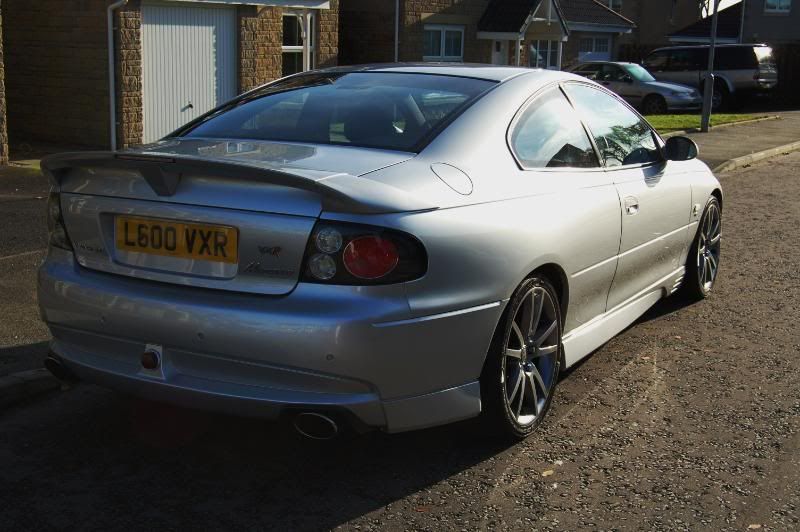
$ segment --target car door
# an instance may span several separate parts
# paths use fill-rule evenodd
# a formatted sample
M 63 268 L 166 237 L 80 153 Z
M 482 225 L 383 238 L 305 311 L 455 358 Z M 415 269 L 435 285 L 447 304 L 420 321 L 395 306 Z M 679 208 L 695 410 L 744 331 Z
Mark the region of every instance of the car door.
M 638 86 L 634 81 L 632 77 L 619 66 L 614 64 L 603 64 L 601 74 L 602 84 L 621 97 L 626 101 L 633 106 L 637 106 L 641 104 L 641 94 Z
M 568 277 L 570 305 L 565 320 L 564 329 L 565 333 L 605 313 L 608 294 L 615 271 L 621 226 L 618 195 L 610 175 L 603 170 L 586 129 L 560 87 L 556 85 L 541 92 L 526 104 L 511 126 L 508 142 L 520 168 L 518 193 L 528 197 L 525 218 L 549 236 L 542 235 L 538 246 L 551 237 L 555 239 L 561 263 Z
M 617 190 L 620 201 L 622 228 L 617 269 L 609 295 L 607 309 L 612 309 L 669 278 L 681 267 L 688 239 L 688 228 L 691 212 L 691 191 L 690 174 L 674 171 L 677 166 L 669 163 L 662 158 L 654 132 L 644 119 L 617 98 L 597 87 L 579 83 L 570 83 L 565 86 L 568 94 L 586 122 L 603 159 L 603 163 Z

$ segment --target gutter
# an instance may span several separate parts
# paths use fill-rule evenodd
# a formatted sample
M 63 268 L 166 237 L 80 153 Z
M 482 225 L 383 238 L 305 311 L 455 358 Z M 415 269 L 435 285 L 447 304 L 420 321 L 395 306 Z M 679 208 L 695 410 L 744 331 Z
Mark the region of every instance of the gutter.
M 112 151 L 116 151 L 117 147 L 116 122 L 116 79 L 115 72 L 116 64 L 115 59 L 114 32 L 114 27 L 113 23 L 114 11 L 128 3 L 128 0 L 118 0 L 107 7 L 107 30 L 109 93 L 110 129 L 110 145 Z

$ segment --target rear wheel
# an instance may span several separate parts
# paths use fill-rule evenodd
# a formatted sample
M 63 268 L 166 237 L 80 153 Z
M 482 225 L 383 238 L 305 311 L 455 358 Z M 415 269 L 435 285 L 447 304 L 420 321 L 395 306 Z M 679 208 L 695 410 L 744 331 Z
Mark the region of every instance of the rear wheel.
M 690 250 L 686 266 L 687 271 L 682 293 L 689 299 L 698 300 L 706 298 L 710 293 L 714 285 L 719 270 L 721 245 L 721 211 L 719 201 L 713 195 L 707 204 L 700 222 L 695 239 Z
M 718 83 L 714 85 L 714 91 L 712 97 L 712 111 L 717 112 L 726 109 L 729 103 L 730 97 L 728 92 L 726 88 Z
M 643 112 L 645 115 L 666 114 L 668 110 L 666 100 L 662 96 L 655 94 L 651 94 L 646 97 L 643 102 L 642 107 Z
M 524 281 L 510 302 L 504 318 L 495 336 L 481 378 L 481 388 L 484 407 L 483 418 L 497 433 L 517 439 L 524 439 L 540 424 L 550 407 L 560 371 L 562 355 L 562 321 L 557 293 L 551 284 L 543 277 L 535 276 Z

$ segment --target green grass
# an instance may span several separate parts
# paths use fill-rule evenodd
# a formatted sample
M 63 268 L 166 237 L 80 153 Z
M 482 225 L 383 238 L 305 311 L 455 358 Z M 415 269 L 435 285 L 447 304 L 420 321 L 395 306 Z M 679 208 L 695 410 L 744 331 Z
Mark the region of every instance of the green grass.
M 645 116 L 653 127 L 661 133 L 699 128 L 701 118 L 700 114 L 669 114 L 665 115 L 651 115 Z M 711 126 L 762 118 L 766 115 L 748 114 L 712 114 L 711 121 Z

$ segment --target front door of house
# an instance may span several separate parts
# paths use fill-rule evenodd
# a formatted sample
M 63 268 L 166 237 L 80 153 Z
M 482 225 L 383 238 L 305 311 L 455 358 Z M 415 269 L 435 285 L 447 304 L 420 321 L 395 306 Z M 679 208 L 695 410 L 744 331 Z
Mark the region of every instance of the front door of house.
M 497 40 L 493 41 L 492 58 L 492 64 L 497 65 L 508 65 L 509 61 L 508 42 L 510 41 L 504 40 Z
M 172 4 L 143 4 L 142 9 L 142 76 L 143 142 L 151 142 L 161 138 L 220 104 L 234 97 L 237 93 L 236 8 L 176 2 Z

